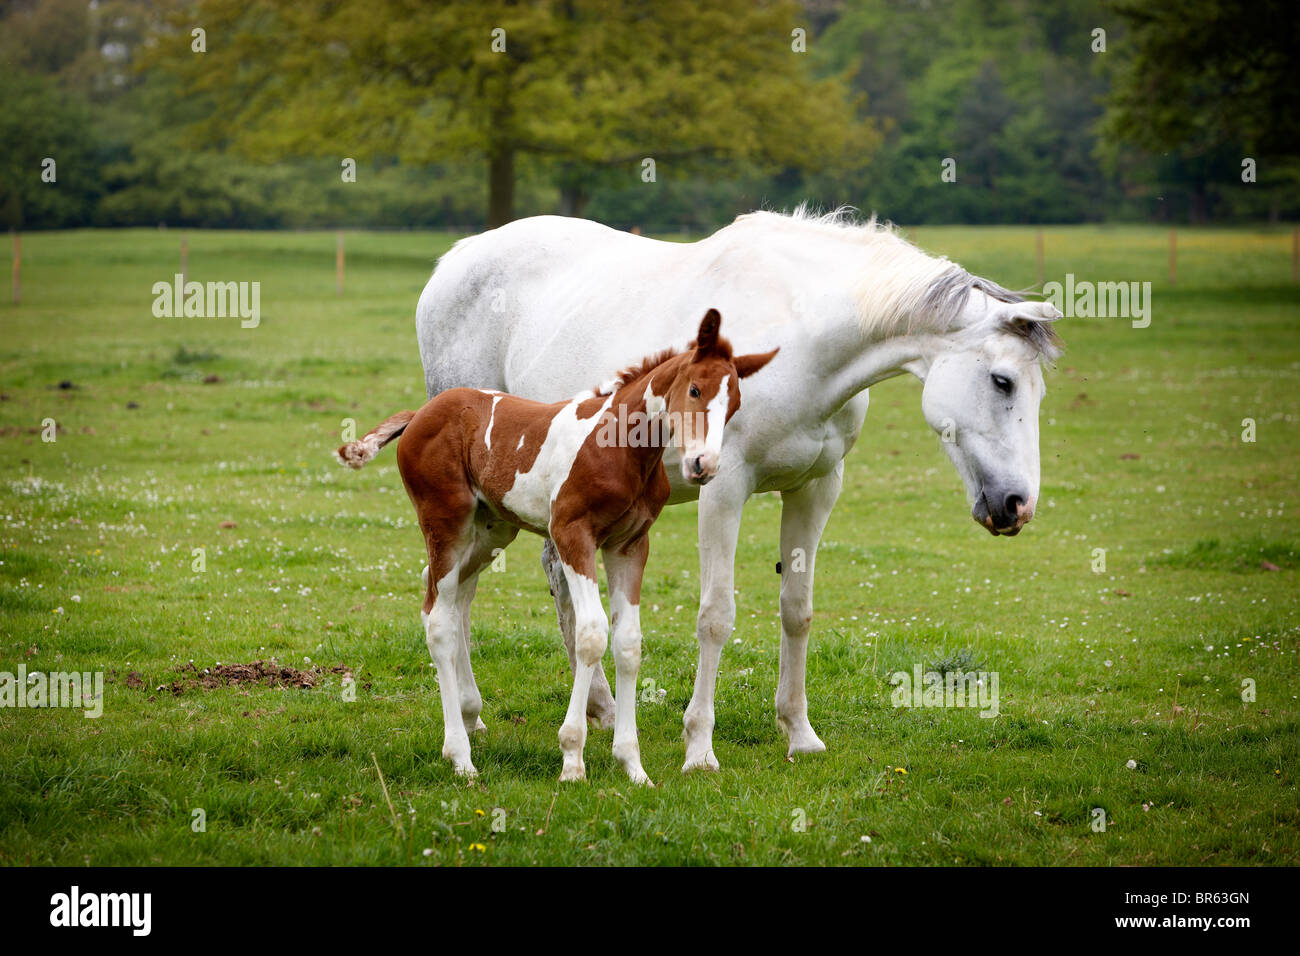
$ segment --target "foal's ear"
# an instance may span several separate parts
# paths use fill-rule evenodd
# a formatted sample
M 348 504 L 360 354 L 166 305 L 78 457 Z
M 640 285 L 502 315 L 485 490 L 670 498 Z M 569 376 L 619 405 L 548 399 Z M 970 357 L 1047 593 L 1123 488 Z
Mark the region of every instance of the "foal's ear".
M 773 359 L 779 351 L 779 347 L 767 353 L 754 353 L 735 357 L 732 362 L 737 371 L 739 378 L 743 379 L 760 370 Z
M 716 349 L 718 344 L 721 316 L 717 309 L 711 307 L 701 321 L 696 339 L 693 345 L 698 354 L 706 354 Z

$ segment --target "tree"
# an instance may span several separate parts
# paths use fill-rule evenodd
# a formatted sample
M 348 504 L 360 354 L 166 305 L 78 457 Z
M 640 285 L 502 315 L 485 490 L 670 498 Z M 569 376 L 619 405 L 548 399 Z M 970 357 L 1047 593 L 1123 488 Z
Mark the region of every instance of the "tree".
M 879 136 L 839 77 L 813 79 L 791 40 L 802 18 L 796 3 L 725 0 L 702 7 L 691 0 L 572 0 L 553 2 L 371 0 L 365 4 L 310 0 L 271 0 L 250 6 L 238 0 L 200 0 L 194 13 L 175 13 L 158 33 L 152 62 L 179 76 L 186 91 L 211 107 L 192 129 L 195 141 L 265 159 L 308 155 L 362 158 L 387 154 L 421 164 L 478 155 L 487 165 L 489 226 L 512 219 L 517 162 L 521 154 L 537 158 L 553 171 L 572 211 L 580 210 L 587 186 L 598 169 L 621 168 L 631 182 L 654 159 L 656 176 L 709 161 L 762 167 L 859 168 L 873 151 Z M 191 30 L 204 28 L 207 53 L 191 53 Z
M 1209 152 L 1223 146 L 1281 157 L 1300 157 L 1300 87 L 1294 82 L 1300 59 L 1300 19 L 1291 0 L 1181 0 L 1176 4 L 1138 0 L 1122 0 L 1115 8 L 1128 24 L 1128 41 L 1119 51 L 1124 64 L 1115 77 L 1108 102 L 1107 132 L 1151 151 L 1178 149 Z
M 89 221 L 91 210 L 100 190 L 99 163 L 84 133 L 90 121 L 86 109 L 43 78 L 0 71 L 0 100 L 5 106 L 0 112 L 0 143 L 6 144 L 0 152 L 0 224 L 11 229 L 79 225 Z

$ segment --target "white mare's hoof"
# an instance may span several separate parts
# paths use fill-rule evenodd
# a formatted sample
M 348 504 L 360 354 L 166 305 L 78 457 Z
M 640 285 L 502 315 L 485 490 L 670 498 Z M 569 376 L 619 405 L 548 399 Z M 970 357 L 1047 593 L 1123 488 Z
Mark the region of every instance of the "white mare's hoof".
M 585 781 L 585 766 L 581 765 L 575 767 L 567 766 L 563 769 L 559 779 L 560 783 Z
M 455 765 L 454 770 L 456 775 L 470 781 L 477 779 L 479 773 L 472 763 L 461 764 Z
M 688 755 L 682 769 L 683 773 L 688 773 L 696 770 L 717 771 L 721 768 L 713 752 L 710 750 L 700 755 Z
M 464 725 L 468 736 L 476 733 L 484 732 L 488 729 L 480 717 L 474 720 L 472 724 L 467 721 Z

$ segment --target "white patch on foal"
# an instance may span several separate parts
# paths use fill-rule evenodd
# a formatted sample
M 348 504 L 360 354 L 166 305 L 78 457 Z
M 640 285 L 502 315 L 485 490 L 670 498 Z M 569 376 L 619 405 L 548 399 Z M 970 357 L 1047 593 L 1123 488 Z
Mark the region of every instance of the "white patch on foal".
M 597 413 L 586 419 L 579 419 L 577 413 L 580 401 L 570 401 L 552 418 L 546 437 L 529 472 L 517 472 L 511 489 L 502 496 L 501 503 L 514 514 L 537 529 L 549 528 L 552 503 L 571 471 L 575 460 L 584 443 L 600 422 L 613 400 L 613 395 L 607 397 Z
M 502 397 L 500 393 L 494 393 L 489 419 L 488 427 L 485 434 L 485 447 L 489 452 L 491 449 L 491 434 L 495 421 L 495 409 Z

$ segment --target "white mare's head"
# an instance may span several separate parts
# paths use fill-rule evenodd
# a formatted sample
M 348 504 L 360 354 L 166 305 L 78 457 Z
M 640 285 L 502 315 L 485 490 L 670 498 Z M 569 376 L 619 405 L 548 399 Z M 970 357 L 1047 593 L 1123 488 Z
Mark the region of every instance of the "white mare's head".
M 1045 393 L 1042 364 L 1059 356 L 1061 346 L 1051 324 L 1061 315 L 1049 302 L 1028 302 L 987 280 L 966 278 L 966 292 L 954 332 L 944 338 L 945 345 L 931 357 L 925 370 L 922 406 L 927 423 L 936 431 L 965 485 L 973 519 L 995 535 L 1015 535 L 1034 515 L 1040 490 L 1039 409 Z

